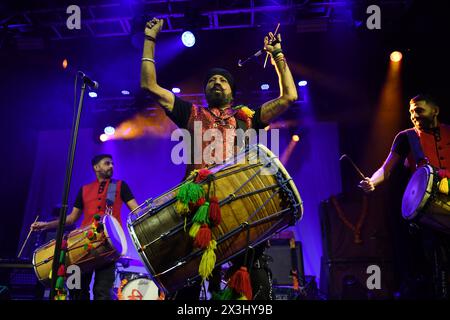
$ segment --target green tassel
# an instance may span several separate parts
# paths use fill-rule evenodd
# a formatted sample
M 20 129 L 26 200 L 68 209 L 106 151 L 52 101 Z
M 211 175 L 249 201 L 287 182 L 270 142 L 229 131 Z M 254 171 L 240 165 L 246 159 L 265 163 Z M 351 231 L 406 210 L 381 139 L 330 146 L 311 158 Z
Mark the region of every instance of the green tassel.
M 209 202 L 204 202 L 206 203 L 199 207 L 192 220 L 192 221 L 196 223 L 203 224 L 205 223 L 209 225 L 210 224 L 209 217 Z
M 57 278 L 56 285 L 56 289 L 60 289 L 60 290 L 64 288 L 64 277 L 61 276 Z
M 100 220 L 101 216 L 99 214 L 95 214 L 94 217 L 95 220 L 98 221 Z
M 235 300 L 235 294 L 232 288 L 226 288 L 225 290 L 218 292 L 214 292 L 212 295 L 212 299 L 215 300 Z
M 191 181 L 183 184 L 180 188 L 177 194 L 177 200 L 185 204 L 187 204 L 190 202 L 196 203 L 202 196 L 204 196 L 204 191 L 201 185 L 195 183 Z
M 59 262 L 60 264 L 64 264 L 65 262 L 65 251 L 63 250 L 61 251 L 60 252 L 60 257 Z

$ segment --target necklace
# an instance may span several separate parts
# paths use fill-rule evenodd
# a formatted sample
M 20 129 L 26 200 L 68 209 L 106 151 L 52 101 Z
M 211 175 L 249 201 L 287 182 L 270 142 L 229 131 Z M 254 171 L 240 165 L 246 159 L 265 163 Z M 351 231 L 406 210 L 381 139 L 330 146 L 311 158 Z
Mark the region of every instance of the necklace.
M 338 216 L 341 220 L 347 227 L 353 231 L 354 235 L 354 243 L 357 244 L 362 244 L 361 233 L 361 228 L 367 215 L 368 211 L 368 198 L 365 194 L 363 197 L 363 205 L 362 212 L 360 216 L 356 225 L 356 226 L 351 223 L 346 217 L 335 196 L 331 196 L 331 201 L 333 205 L 337 212 Z
M 228 125 L 227 119 L 228 120 L 233 117 L 236 113 L 237 112 L 234 112 L 228 115 L 223 117 L 219 116 L 218 116 L 208 108 L 208 112 L 214 117 L 214 122 L 220 124 L 218 125 L 224 126 Z M 233 126 L 229 125 L 230 128 Z M 220 110 L 218 111 L 221 113 L 222 113 Z

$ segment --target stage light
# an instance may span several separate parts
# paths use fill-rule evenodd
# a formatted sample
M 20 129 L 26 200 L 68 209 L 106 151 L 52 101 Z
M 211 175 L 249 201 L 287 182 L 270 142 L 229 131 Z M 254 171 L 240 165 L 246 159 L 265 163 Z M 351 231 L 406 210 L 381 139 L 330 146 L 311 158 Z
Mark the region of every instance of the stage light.
M 107 126 L 106 128 L 105 126 L 104 133 L 109 136 L 110 136 L 114 135 L 115 131 L 115 128 L 111 126 Z
M 266 126 L 264 129 L 265 131 L 269 131 L 270 129 L 270 125 Z
M 300 81 L 298 82 L 298 86 L 302 86 L 300 87 L 305 86 L 307 85 L 307 81 L 305 80 Z
M 131 93 L 127 90 L 123 90 L 121 91 L 122 95 L 128 95 Z
M 180 93 L 181 92 L 180 88 L 174 87 L 173 89 L 172 87 L 172 92 L 175 93 Z
M 89 97 L 94 98 L 98 97 L 97 96 L 97 93 L 95 92 L 89 92 L 88 96 L 89 94 Z
M 101 134 L 99 138 L 101 142 L 106 142 L 108 139 L 108 135 L 106 134 Z
M 293 134 L 292 139 L 294 142 L 297 142 L 301 139 L 300 138 L 298 135 L 294 135 Z
M 390 60 L 393 62 L 400 62 L 402 59 L 402 53 L 398 51 L 395 51 L 390 54 Z
M 261 86 L 261 90 L 268 90 L 270 88 L 269 84 L 262 84 Z
M 181 36 L 183 44 L 187 47 L 191 47 L 194 46 L 195 42 L 195 37 L 193 33 L 189 31 L 185 31 L 184 33 L 183 31 L 182 38 Z
M 68 60 L 66 59 L 64 59 L 62 63 L 63 70 L 64 69 L 66 69 L 68 65 Z

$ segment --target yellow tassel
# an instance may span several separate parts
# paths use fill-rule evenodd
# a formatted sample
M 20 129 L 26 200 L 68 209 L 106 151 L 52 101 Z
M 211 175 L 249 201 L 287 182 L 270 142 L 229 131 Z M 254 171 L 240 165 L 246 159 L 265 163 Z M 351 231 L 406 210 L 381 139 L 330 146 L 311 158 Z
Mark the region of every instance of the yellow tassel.
M 177 201 L 175 205 L 175 209 L 178 214 L 183 215 L 187 215 L 185 214 L 189 213 L 189 208 L 188 204 L 186 204 L 180 201 Z
M 255 113 L 256 112 L 252 110 L 246 106 L 244 106 L 241 108 L 239 109 L 241 110 L 248 116 L 246 117 L 253 118 L 253 116 Z
M 241 295 L 237 300 L 248 300 L 245 295 Z
M 195 238 L 201 226 L 201 224 L 197 223 L 193 223 L 193 224 L 190 229 L 189 232 L 189 236 L 193 238 Z
M 201 261 L 199 267 L 199 273 L 202 278 L 203 281 L 208 278 L 211 274 L 215 266 L 216 260 L 216 255 L 214 251 L 216 249 L 217 245 L 216 241 L 215 240 L 211 240 L 209 245 L 205 252 L 203 253 Z
M 443 178 L 439 183 L 439 192 L 445 194 L 449 195 L 449 189 L 448 180 L 447 178 Z

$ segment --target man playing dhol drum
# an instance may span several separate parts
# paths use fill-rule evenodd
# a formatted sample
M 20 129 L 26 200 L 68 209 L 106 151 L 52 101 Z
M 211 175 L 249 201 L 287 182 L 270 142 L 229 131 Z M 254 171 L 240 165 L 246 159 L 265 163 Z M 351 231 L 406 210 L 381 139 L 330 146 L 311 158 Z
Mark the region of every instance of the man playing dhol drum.
M 361 181 L 359 185 L 365 192 L 371 192 L 375 190 L 375 187 L 387 180 L 396 166 L 400 163 L 405 163 L 411 172 L 415 172 L 418 167 L 428 164 L 434 167 L 437 171 L 440 178 L 446 178 L 450 177 L 450 126 L 438 122 L 439 107 L 428 95 L 417 95 L 410 100 L 410 108 L 409 106 L 410 118 L 414 127 L 400 132 L 396 135 L 390 152 L 387 158 L 383 164 L 370 178 L 368 177 Z M 425 244 L 433 243 L 431 249 L 425 247 L 426 255 L 431 255 L 436 251 L 440 251 L 440 268 L 446 271 L 448 278 L 450 256 L 447 235 L 440 234 L 436 231 L 431 232 L 424 227 L 423 234 Z M 440 293 L 435 292 L 436 297 L 442 297 Z M 430 257 L 429 261 L 433 261 L 434 257 Z
M 157 103 L 163 107 L 168 117 L 180 128 L 187 129 L 190 133 L 192 141 L 207 130 L 215 129 L 221 133 L 223 137 L 223 161 L 228 158 L 235 146 L 236 130 L 262 129 L 287 109 L 297 98 L 297 92 L 295 84 L 281 47 L 281 37 L 279 33 L 275 36 L 271 33 L 264 38 L 264 49 L 269 55 L 278 75 L 280 87 L 280 96 L 263 104 L 260 108 L 254 111 L 247 108 L 233 107 L 234 98 L 236 93 L 235 83 L 233 77 L 227 70 L 219 68 L 213 68 L 207 74 L 203 85 L 208 105 L 207 108 L 196 106 L 177 97 L 171 92 L 159 86 L 156 79 L 155 56 L 155 47 L 158 35 L 165 22 L 161 19 L 154 18 L 146 24 L 144 46 L 141 71 L 141 88 L 148 92 Z M 260 276 L 259 271 L 264 270 L 266 263 L 255 258 L 255 265 L 260 267 L 251 267 L 256 270 L 250 271 L 253 287 L 259 292 L 254 292 L 254 299 L 270 299 L 271 291 L 268 275 Z M 209 142 L 202 141 L 200 151 L 195 150 L 191 155 L 194 159 L 196 151 L 200 153 L 201 163 L 189 163 L 187 167 L 187 174 L 196 169 L 204 167 L 209 163 L 202 155 Z M 199 291 L 185 294 L 189 300 L 199 296 Z M 202 128 L 200 132 L 195 132 L 195 127 L 199 122 Z M 180 291 L 177 298 L 183 298 Z M 262 248 L 258 257 L 262 258 Z
M 113 170 L 113 165 L 112 156 L 108 154 L 102 154 L 94 156 L 91 163 L 96 175 L 96 180 L 89 184 L 82 186 L 79 191 L 72 212 L 67 216 L 66 225 L 70 226 L 77 222 L 80 218 L 83 211 L 84 217 L 81 224 L 81 228 L 85 227 L 91 224 L 96 214 L 103 216 L 107 210 L 107 201 L 112 208 L 112 216 L 119 222 L 121 222 L 121 208 L 123 202 L 131 210 L 135 209 L 138 205 L 128 185 L 124 181 L 118 180 L 112 180 Z M 95 270 L 95 279 L 93 290 L 95 300 L 111 300 L 115 277 L 115 262 Z M 90 300 L 90 283 L 94 272 L 82 274 L 80 290 L 70 290 L 70 300 Z M 38 231 L 57 228 L 59 223 L 58 219 L 53 221 L 47 222 L 40 221 L 33 223 L 30 228 L 34 231 Z

